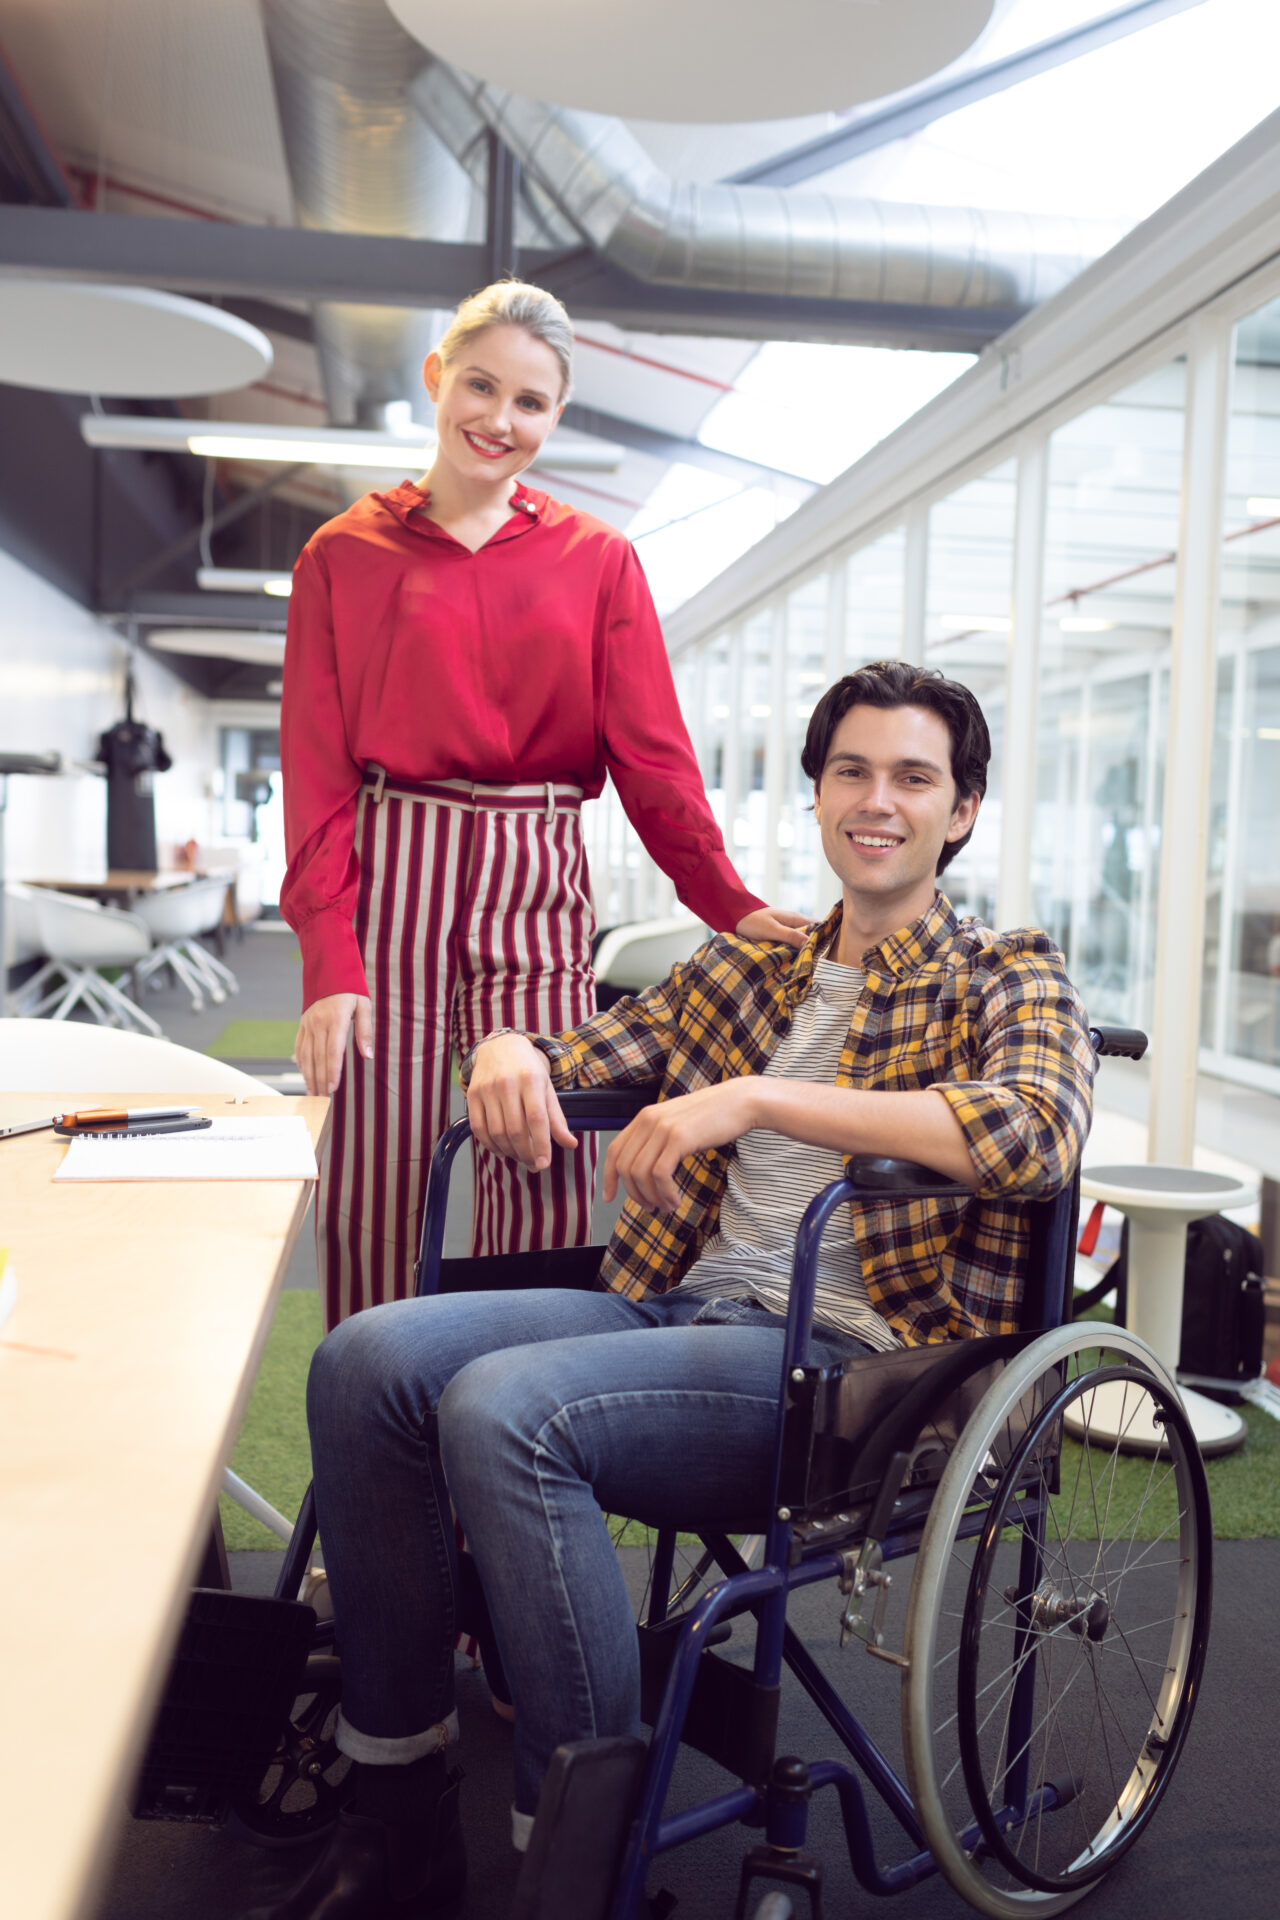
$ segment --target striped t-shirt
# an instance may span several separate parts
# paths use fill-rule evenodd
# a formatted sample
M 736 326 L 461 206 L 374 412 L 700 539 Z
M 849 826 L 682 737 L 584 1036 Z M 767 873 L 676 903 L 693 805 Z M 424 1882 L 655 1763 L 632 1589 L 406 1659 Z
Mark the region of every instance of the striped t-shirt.
M 787 1313 L 795 1236 L 804 1211 L 818 1192 L 845 1173 L 843 1153 L 805 1143 L 766 1129 L 755 1129 L 740 1137 L 730 1162 L 718 1227 L 680 1283 L 681 1290 L 706 1296 L 751 1297 L 773 1313 Z M 797 1008 L 790 1028 L 763 1070 L 765 1076 L 833 1085 L 865 975 L 829 959 L 817 959 L 809 992 Z M 879 1351 L 901 1344 L 872 1305 L 864 1284 L 851 1211 L 841 1206 L 830 1219 L 820 1242 L 814 1320 L 854 1335 Z

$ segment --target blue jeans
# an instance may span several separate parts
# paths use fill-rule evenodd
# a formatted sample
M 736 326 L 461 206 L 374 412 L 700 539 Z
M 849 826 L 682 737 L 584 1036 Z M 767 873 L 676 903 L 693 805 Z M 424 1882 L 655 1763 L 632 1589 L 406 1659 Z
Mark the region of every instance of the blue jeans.
M 515 1807 L 533 1813 L 550 1753 L 564 1740 L 639 1731 L 639 1678 L 633 1611 L 601 1508 L 663 1523 L 758 1527 L 767 1503 L 783 1345 L 783 1320 L 749 1304 L 666 1295 L 636 1302 L 611 1293 L 541 1290 L 414 1299 L 367 1310 L 334 1329 L 314 1356 L 308 1392 L 318 1518 L 343 1664 L 343 1702 L 337 1744 L 356 1759 L 380 1765 L 411 1761 L 456 1737 L 452 1680 L 457 1570 L 449 1501 L 452 1496 L 482 1579 L 515 1710 Z M 827 1360 L 867 1350 L 852 1336 L 818 1328 L 812 1357 Z

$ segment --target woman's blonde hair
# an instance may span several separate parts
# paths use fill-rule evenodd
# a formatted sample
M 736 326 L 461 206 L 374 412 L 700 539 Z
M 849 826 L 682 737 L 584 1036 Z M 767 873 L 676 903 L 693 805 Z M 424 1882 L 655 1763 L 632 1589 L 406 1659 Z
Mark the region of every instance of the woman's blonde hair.
M 443 365 L 449 365 L 471 340 L 497 324 L 517 326 L 553 350 L 561 370 L 560 403 L 568 399 L 572 384 L 573 331 L 566 309 L 550 292 L 519 280 L 503 280 L 481 290 L 460 304 L 449 328 L 436 350 Z

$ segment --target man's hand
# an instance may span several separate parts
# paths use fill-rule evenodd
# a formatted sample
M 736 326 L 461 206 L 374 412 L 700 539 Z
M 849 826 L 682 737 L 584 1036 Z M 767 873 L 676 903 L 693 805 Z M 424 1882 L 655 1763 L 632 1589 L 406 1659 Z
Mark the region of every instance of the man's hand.
M 803 947 L 815 922 L 804 916 L 782 908 L 762 907 L 745 916 L 736 926 L 735 933 L 740 937 L 764 943 L 781 943 L 798 950 Z
M 365 1059 L 372 1058 L 373 1046 L 371 1002 L 367 996 L 337 994 L 318 999 L 304 1010 L 295 1041 L 294 1058 L 304 1077 L 308 1095 L 333 1095 L 339 1084 L 348 1036 L 354 1018 L 356 1045 Z
M 678 1163 L 703 1149 L 730 1144 L 757 1125 L 758 1076 L 751 1075 L 669 1099 L 643 1110 L 612 1142 L 605 1162 L 603 1192 L 606 1202 L 615 1199 L 620 1182 L 633 1199 L 654 1211 L 674 1211 L 680 1198 L 673 1176 Z
M 541 1172 L 550 1165 L 552 1143 L 575 1149 L 578 1141 L 568 1128 L 552 1084 L 549 1064 L 544 1054 L 523 1035 L 503 1034 L 482 1043 L 476 1051 L 466 1097 L 472 1134 L 481 1146 Z

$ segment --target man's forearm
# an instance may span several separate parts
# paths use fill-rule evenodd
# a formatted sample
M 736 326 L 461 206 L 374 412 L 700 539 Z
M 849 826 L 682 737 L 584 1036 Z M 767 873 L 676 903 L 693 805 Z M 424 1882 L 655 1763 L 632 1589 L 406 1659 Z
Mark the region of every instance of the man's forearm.
M 900 1092 L 841 1088 L 801 1081 L 759 1077 L 752 1088 L 753 1125 L 800 1141 L 846 1153 L 877 1153 L 914 1161 L 972 1187 L 978 1180 L 963 1128 L 945 1099 L 934 1089 Z

